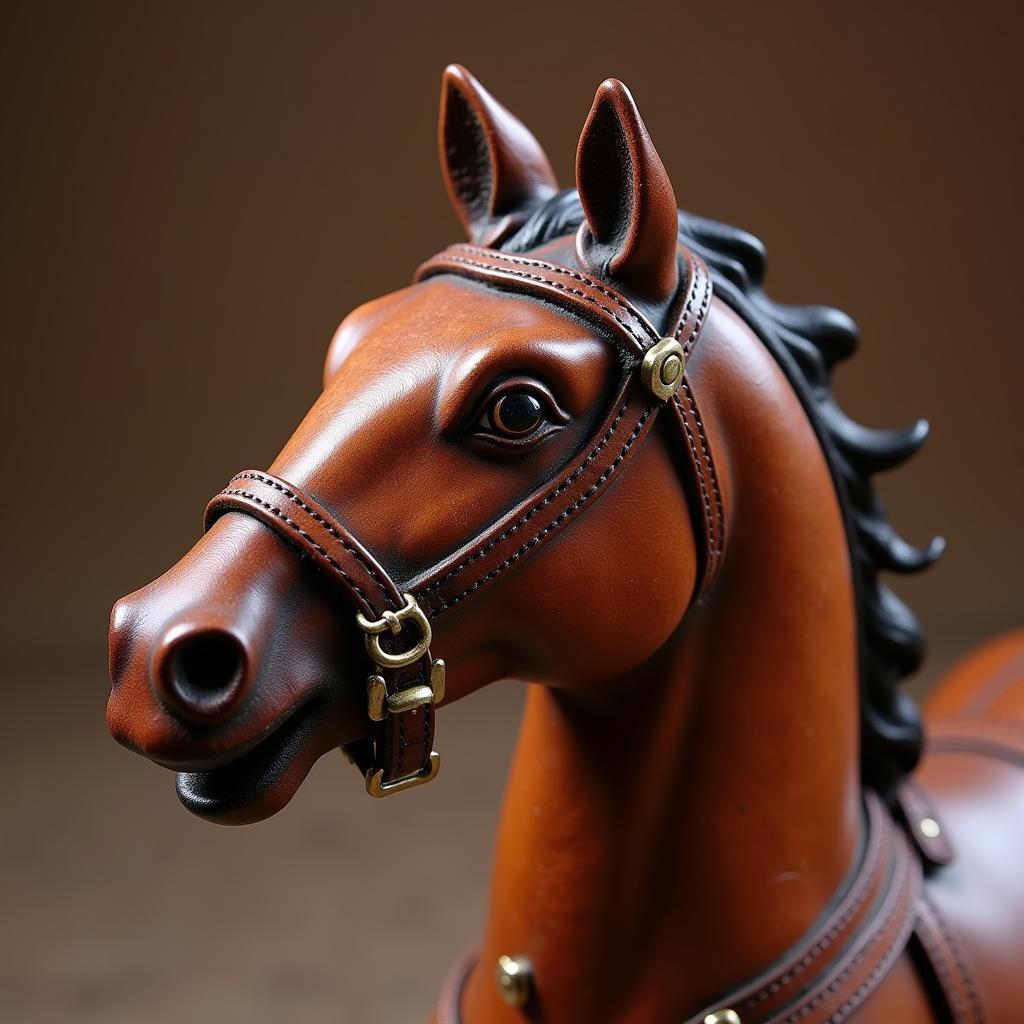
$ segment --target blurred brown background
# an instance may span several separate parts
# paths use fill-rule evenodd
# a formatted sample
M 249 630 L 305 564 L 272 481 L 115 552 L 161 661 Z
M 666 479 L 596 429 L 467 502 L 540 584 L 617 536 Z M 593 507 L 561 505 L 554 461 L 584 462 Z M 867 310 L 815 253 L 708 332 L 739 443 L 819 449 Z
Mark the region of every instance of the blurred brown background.
M 838 376 L 846 408 L 868 424 L 898 425 L 925 414 L 935 426 L 927 451 L 883 486 L 896 523 L 914 541 L 943 531 L 951 549 L 935 571 L 897 586 L 924 619 L 934 651 L 920 687 L 973 642 L 1021 621 L 1022 384 L 1021 295 L 1021 7 L 1010 3 L 879 3 L 490 5 L 6 3 L 0 64 L 6 443 L 0 943 L 0 1016 L 21 1021 L 398 1021 L 424 1018 L 445 967 L 479 927 L 496 805 L 518 715 L 518 687 L 500 686 L 443 715 L 445 771 L 435 785 L 396 802 L 372 803 L 341 758 L 322 763 L 285 813 L 258 827 L 225 831 L 190 818 L 176 803 L 169 775 L 116 747 L 103 730 L 106 614 L 113 599 L 158 575 L 196 539 L 203 502 L 238 466 L 267 464 L 315 396 L 329 333 L 353 304 L 405 284 L 418 261 L 457 236 L 436 168 L 437 79 L 445 62 L 461 60 L 534 129 L 568 185 L 576 140 L 597 83 L 612 74 L 631 85 L 685 207 L 751 229 L 769 245 L 770 287 L 779 298 L 838 304 L 861 323 L 863 350 Z M 416 829 L 423 851 L 404 895 L 382 882 L 396 866 L 386 840 L 400 827 Z M 698 123 L 699 139 L 683 137 L 681 124 Z

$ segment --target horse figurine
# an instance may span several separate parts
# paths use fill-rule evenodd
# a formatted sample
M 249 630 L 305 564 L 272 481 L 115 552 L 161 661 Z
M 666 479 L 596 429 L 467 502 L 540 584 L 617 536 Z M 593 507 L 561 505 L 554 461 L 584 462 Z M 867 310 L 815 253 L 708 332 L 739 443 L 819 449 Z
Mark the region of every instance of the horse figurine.
M 435 708 L 503 678 L 532 680 L 500 827 L 488 924 L 475 952 L 452 969 L 435 1014 L 439 1024 L 530 1021 L 641 1024 L 841 1024 L 845 1022 L 1006 1022 L 1024 1019 L 1024 633 L 998 640 L 960 665 L 934 698 L 928 730 L 898 684 L 921 660 L 920 627 L 878 574 L 921 570 L 940 554 L 941 542 L 914 549 L 891 529 L 870 478 L 905 461 L 926 439 L 924 422 L 898 433 L 867 429 L 844 416 L 829 390 L 833 368 L 856 349 L 856 326 L 832 308 L 781 306 L 763 292 L 764 249 L 750 234 L 678 210 L 673 187 L 627 89 L 614 79 L 601 84 L 578 143 L 575 190 L 561 191 L 538 141 L 460 66 L 443 73 L 439 150 L 449 194 L 469 238 L 424 262 L 410 287 L 362 306 L 342 322 L 327 352 L 323 393 L 268 471 L 242 471 L 207 506 L 205 536 L 163 577 L 117 603 L 111 618 L 109 728 L 120 742 L 177 772 L 177 794 L 188 809 L 212 822 L 255 822 L 284 807 L 320 755 L 341 747 L 377 798 L 428 783 L 438 772 Z

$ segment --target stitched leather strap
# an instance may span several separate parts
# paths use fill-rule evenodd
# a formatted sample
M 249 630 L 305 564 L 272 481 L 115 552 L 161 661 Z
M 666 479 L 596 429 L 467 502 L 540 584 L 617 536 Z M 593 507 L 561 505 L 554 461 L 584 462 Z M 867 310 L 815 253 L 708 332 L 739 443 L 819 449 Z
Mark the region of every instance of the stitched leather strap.
M 984 1024 L 984 1017 L 979 997 L 968 967 L 965 955 L 953 933 L 942 917 L 937 907 L 923 892 L 918 907 L 918 920 L 914 935 L 914 945 L 924 963 L 926 973 L 931 975 L 932 988 L 945 1006 L 954 1024 Z
M 914 778 L 907 778 L 902 782 L 893 795 L 894 810 L 904 827 L 907 837 L 916 850 L 926 868 L 933 869 L 947 865 L 953 861 L 955 853 L 946 828 L 942 827 L 942 819 L 936 806 L 924 788 Z
M 1024 726 L 1015 720 L 993 717 L 976 719 L 970 718 L 951 717 L 930 720 L 926 739 L 928 752 L 953 751 L 971 752 L 991 756 L 1024 767 Z
M 260 520 L 328 574 L 343 590 L 365 617 L 374 620 L 389 612 L 398 612 L 405 602 L 401 591 L 383 568 L 332 513 L 291 484 L 266 472 L 248 470 L 234 476 L 227 487 L 212 499 L 206 508 L 205 525 L 208 530 L 218 518 L 230 511 L 242 512 Z M 383 785 L 429 770 L 434 724 L 434 708 L 429 704 L 397 714 L 387 714 L 382 722 L 375 724 L 370 742 L 353 745 L 348 752 L 364 774 L 378 767 L 383 769 Z M 432 659 L 429 650 L 410 667 L 392 670 L 375 669 L 384 679 L 389 694 L 430 683 Z M 393 640 L 385 639 L 381 645 L 402 644 L 402 635 Z
M 441 615 L 503 573 L 559 531 L 602 490 L 638 450 L 662 404 L 645 391 L 635 370 L 628 374 L 606 420 L 596 432 L 583 457 L 560 478 L 545 486 L 442 562 L 419 575 L 410 585 L 434 615 Z M 637 360 L 662 336 L 643 313 L 616 291 L 576 270 L 544 261 L 458 243 L 425 262 L 415 274 L 418 282 L 443 273 L 466 277 L 499 289 L 538 297 L 599 327 Z M 724 513 L 716 468 L 693 390 L 685 376 L 682 387 L 671 403 L 685 454 L 693 470 L 691 504 L 700 562 L 695 597 L 710 587 L 718 571 L 724 547 Z M 689 357 L 699 340 L 712 297 L 711 277 L 700 258 L 681 247 L 680 252 L 686 270 L 672 333 Z
M 241 511 L 260 519 L 337 580 L 349 593 L 360 611 L 369 618 L 378 619 L 385 610 L 397 611 L 403 604 L 402 593 L 374 558 L 328 510 L 290 484 L 266 472 L 247 470 L 235 475 L 224 489 L 208 503 L 203 522 L 207 531 L 219 517 L 229 511 Z
M 660 333 L 634 305 L 609 287 L 565 266 L 460 244 L 430 259 L 418 269 L 417 281 L 439 274 L 456 274 L 504 290 L 531 295 L 590 322 L 623 347 L 627 357 L 625 377 L 608 415 L 566 470 L 456 550 L 400 587 L 332 512 L 291 483 L 254 469 L 239 474 L 207 505 L 206 527 L 231 510 L 260 519 L 329 576 L 367 619 L 378 620 L 404 607 L 404 593 L 411 593 L 428 620 L 435 620 L 524 560 L 598 498 L 638 450 L 663 403 L 643 385 L 639 368 L 648 349 L 660 340 Z M 712 583 L 720 564 L 724 542 L 724 518 L 717 474 L 693 390 L 684 376 L 679 392 L 669 403 L 693 471 L 691 494 L 699 558 L 697 596 Z M 347 751 L 364 773 L 383 768 L 383 784 L 430 773 L 437 757 L 432 751 L 433 703 L 385 716 L 368 741 L 351 745 Z M 699 338 L 713 297 L 710 276 L 702 260 L 679 248 L 686 271 L 673 319 L 673 334 L 688 358 Z M 430 684 L 432 660 L 429 651 L 410 667 L 394 670 L 376 669 L 391 696 Z M 402 635 L 381 642 L 401 645 Z
M 921 868 L 878 798 L 867 793 L 868 841 L 859 869 L 836 908 L 767 974 L 724 997 L 687 1020 L 687 1024 L 697 1024 L 716 1009 L 734 1008 L 745 1024 L 842 1024 L 875 989 L 904 949 L 915 922 L 915 910 L 921 889 Z
M 868 838 L 860 863 L 833 909 L 772 969 L 687 1018 L 686 1024 L 701 1024 L 708 1014 L 727 1009 L 735 1010 L 744 1024 L 843 1024 L 876 989 L 906 947 L 916 922 L 923 894 L 920 865 L 876 796 L 866 793 Z M 460 1024 L 459 997 L 476 960 L 466 955 L 453 968 L 444 985 L 436 1015 L 438 1024 Z M 962 1024 L 981 1024 L 973 1018 L 966 1018 Z

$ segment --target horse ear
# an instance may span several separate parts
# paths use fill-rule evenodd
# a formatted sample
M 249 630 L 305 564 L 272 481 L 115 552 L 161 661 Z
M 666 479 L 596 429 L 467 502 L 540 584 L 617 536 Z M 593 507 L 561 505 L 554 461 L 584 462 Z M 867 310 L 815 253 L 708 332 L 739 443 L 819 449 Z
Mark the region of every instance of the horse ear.
M 608 78 L 598 89 L 578 146 L 576 164 L 577 185 L 586 218 L 577 236 L 578 256 L 593 271 L 622 284 L 625 290 L 644 300 L 657 303 L 672 297 L 678 284 L 678 214 L 673 188 L 629 91 L 621 82 Z
M 470 240 L 479 245 L 495 245 L 521 225 L 530 211 L 557 191 L 557 182 L 544 151 L 530 131 L 483 88 L 465 68 L 453 63 L 443 72 L 439 127 L 439 146 L 442 170 L 450 197 Z

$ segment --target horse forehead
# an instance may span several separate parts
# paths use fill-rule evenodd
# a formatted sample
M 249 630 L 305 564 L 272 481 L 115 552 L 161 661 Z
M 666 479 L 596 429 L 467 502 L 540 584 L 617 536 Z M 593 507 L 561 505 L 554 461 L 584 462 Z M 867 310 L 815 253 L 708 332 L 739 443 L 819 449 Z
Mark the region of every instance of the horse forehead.
M 457 278 L 437 277 L 383 297 L 357 311 L 343 324 L 339 334 L 349 352 L 360 349 L 397 345 L 406 353 L 429 351 L 441 355 L 449 352 L 452 356 L 475 355 L 488 349 L 529 347 L 535 341 L 562 339 L 568 341 L 594 339 L 593 331 L 547 303 L 517 295 L 513 295 Z

